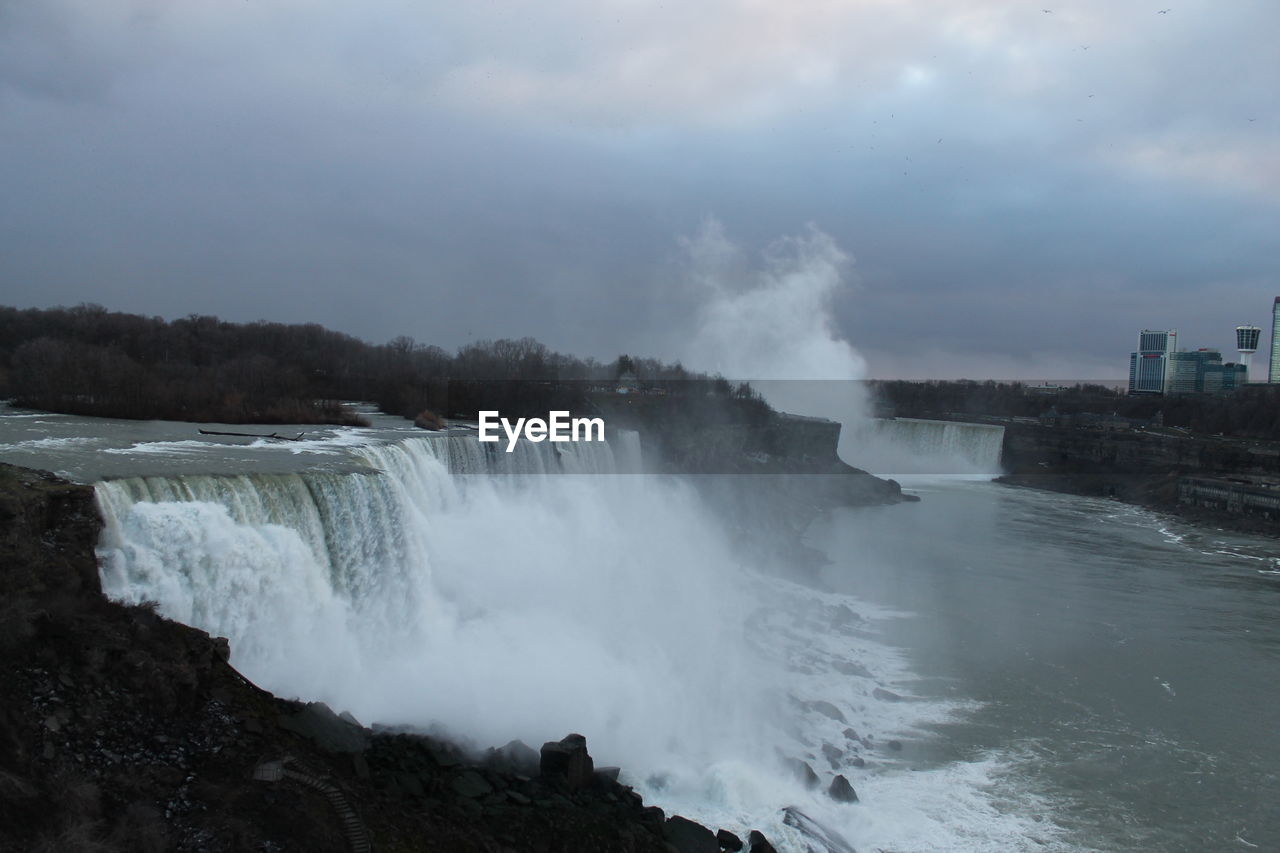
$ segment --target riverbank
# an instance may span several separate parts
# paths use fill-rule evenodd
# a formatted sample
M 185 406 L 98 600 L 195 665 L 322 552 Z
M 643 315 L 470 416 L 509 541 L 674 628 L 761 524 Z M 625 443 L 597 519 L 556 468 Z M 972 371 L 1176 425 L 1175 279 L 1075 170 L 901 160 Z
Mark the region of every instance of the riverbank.
M 1001 464 L 1006 472 L 997 482 L 1085 496 L 1111 498 L 1177 516 L 1192 522 L 1249 533 L 1280 536 L 1280 510 L 1271 510 L 1262 500 L 1251 503 L 1206 499 L 1203 489 L 1191 488 L 1192 481 L 1211 484 L 1216 481 L 1249 486 L 1253 491 L 1264 492 L 1280 477 L 1280 455 L 1273 443 L 1145 430 L 1108 431 L 1010 422 L 1006 425 Z

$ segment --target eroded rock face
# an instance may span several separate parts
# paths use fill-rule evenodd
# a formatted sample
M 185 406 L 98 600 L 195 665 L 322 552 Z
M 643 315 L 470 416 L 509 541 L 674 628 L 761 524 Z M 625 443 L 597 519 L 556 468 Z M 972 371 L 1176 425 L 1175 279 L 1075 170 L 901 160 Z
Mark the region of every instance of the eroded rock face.
M 94 548 L 102 523 L 95 502 L 92 487 L 69 483 L 49 473 L 0 464 L 0 584 L 8 596 L 37 598 L 100 595 L 101 587 Z

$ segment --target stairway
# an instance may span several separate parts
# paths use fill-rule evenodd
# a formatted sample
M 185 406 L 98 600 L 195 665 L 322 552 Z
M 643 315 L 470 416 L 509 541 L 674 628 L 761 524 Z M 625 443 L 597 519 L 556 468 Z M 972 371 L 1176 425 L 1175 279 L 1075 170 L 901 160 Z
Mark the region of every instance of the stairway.
M 280 760 L 259 763 L 254 769 L 253 778 L 259 781 L 276 782 L 284 780 L 290 780 L 322 793 L 340 819 L 351 853 L 372 853 L 372 845 L 365 825 L 341 788 L 318 776 L 289 755 Z

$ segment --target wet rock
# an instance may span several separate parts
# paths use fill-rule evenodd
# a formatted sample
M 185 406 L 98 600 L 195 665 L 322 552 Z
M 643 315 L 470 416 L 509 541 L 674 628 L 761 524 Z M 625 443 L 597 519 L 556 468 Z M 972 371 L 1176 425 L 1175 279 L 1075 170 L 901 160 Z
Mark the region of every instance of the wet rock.
M 364 755 L 357 753 L 351 755 L 352 761 L 352 769 L 357 778 L 366 780 L 370 778 L 370 770 Z
M 364 730 L 342 719 L 322 702 L 312 702 L 294 715 L 283 718 L 280 723 L 282 727 L 295 732 L 314 741 L 317 745 L 334 752 L 364 752 L 368 742 L 368 735 Z
M 788 768 L 792 770 L 800 781 L 808 788 L 815 788 L 820 784 L 820 780 L 809 764 L 799 759 L 791 758 L 787 758 L 784 762 Z
M 824 743 L 822 747 L 822 752 L 831 765 L 832 769 L 838 769 L 841 760 L 844 754 L 840 749 L 828 743 Z
M 579 734 L 571 734 L 558 742 L 548 742 L 543 745 L 540 758 L 540 774 L 544 779 L 563 785 L 570 791 L 580 790 L 590 786 L 593 780 L 593 762 L 587 750 L 585 737 Z
M 213 651 L 217 658 L 224 662 L 229 662 L 231 654 L 229 639 L 224 637 L 216 637 L 212 639 Z
M 425 796 L 425 791 L 420 780 L 416 774 L 408 773 L 397 773 L 395 779 L 400 790 L 414 797 L 421 797 Z
M 667 840 L 681 853 L 720 853 L 720 845 L 712 832 L 700 824 L 677 815 L 667 819 L 664 830 Z
M 896 702 L 904 700 L 902 696 L 891 691 L 879 687 L 875 687 L 872 692 L 872 696 L 877 699 L 884 701 Z
M 756 830 L 752 830 L 748 836 L 749 848 L 748 853 L 777 853 L 776 849 L 760 831 Z
M 893 751 L 902 751 L 903 745 L 900 741 L 896 740 L 890 740 L 886 743 L 888 748 Z
M 854 789 L 843 774 L 839 774 L 834 777 L 828 791 L 829 796 L 836 801 L 848 803 L 858 802 L 858 797 Z
M 432 759 L 437 766 L 446 769 L 459 766 L 463 763 L 457 752 L 451 745 L 441 742 L 433 741 L 428 744 L 427 750 Z
M 807 703 L 808 708 L 831 719 L 841 723 L 847 723 L 846 719 L 840 710 L 830 702 L 820 700 Z
M 490 750 L 487 759 L 487 763 L 494 768 L 507 770 L 524 775 L 534 775 L 539 771 L 540 761 L 539 753 L 520 740 L 512 740 L 501 748 Z
M 652 827 L 662 827 L 665 823 L 665 813 L 661 807 L 655 806 L 645 806 L 640 813 L 640 821 Z
M 621 767 L 609 766 L 594 769 L 594 774 L 596 781 L 605 785 L 612 785 L 617 783 L 620 773 Z
M 466 818 L 473 821 L 478 820 L 483 816 L 484 809 L 481 804 L 472 799 L 462 799 L 454 802 L 454 808 Z
M 862 768 L 866 766 L 865 760 L 860 756 L 855 755 L 847 762 L 852 766 L 858 768 Z
M 873 678 L 872 674 L 864 665 L 845 661 L 837 661 L 832 664 L 832 667 L 843 674 L 867 678 Z
M 723 829 L 719 829 L 716 834 L 716 839 L 721 850 L 737 853 L 737 851 L 741 851 L 744 845 L 741 839 L 733 833 Z
M 470 798 L 478 798 L 492 793 L 493 788 L 480 774 L 474 771 L 466 771 L 454 779 L 451 787 L 460 796 Z
M 783 809 L 784 813 L 783 822 L 799 831 L 804 837 L 808 849 L 825 851 L 823 853 L 855 853 L 854 848 L 837 832 L 817 822 L 795 806 L 790 806 Z

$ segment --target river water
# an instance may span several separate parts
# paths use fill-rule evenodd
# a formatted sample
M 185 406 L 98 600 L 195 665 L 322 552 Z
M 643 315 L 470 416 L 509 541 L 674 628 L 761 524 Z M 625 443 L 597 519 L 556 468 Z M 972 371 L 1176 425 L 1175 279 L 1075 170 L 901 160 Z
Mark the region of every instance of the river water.
M 830 557 L 818 586 L 749 565 L 693 488 L 677 478 L 623 475 L 636 465 L 625 442 L 554 457 L 545 444 L 501 463 L 519 471 L 592 471 L 592 476 L 497 477 L 467 431 L 431 438 L 383 416 L 368 430 L 311 428 L 301 443 L 201 436 L 189 425 L 95 420 L 2 409 L 0 458 L 96 483 L 107 526 L 100 549 L 107 594 L 126 601 L 156 600 L 165 614 L 230 638 L 235 666 L 280 695 L 322 700 L 372 723 L 426 727 L 483 748 L 518 736 L 533 744 L 582 730 L 599 764 L 617 764 L 648 801 L 737 833 L 761 827 L 782 850 L 825 849 L 781 809 L 792 805 L 861 851 L 1280 850 L 1280 709 L 1280 556 L 1274 541 L 1196 528 L 1125 505 L 1014 488 L 972 478 L 903 478 L 921 503 L 835 512 L 811 526 L 807 541 Z M 862 802 L 836 805 L 822 791 L 838 771 L 850 778 Z M 786 772 L 782 757 L 806 761 L 822 783 L 811 791 Z
M 834 559 L 825 576 L 835 589 L 909 613 L 884 627 L 885 640 L 908 650 L 917 696 L 961 697 L 981 703 L 960 717 L 933 727 L 937 735 L 906 745 L 923 767 L 999 754 L 1004 769 L 991 793 L 1016 810 L 1037 803 L 1073 846 L 1106 851 L 1280 850 L 1280 552 L 1275 541 L 1200 528 L 1122 504 L 978 482 L 915 482 L 921 505 L 842 512 L 810 531 Z

